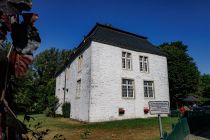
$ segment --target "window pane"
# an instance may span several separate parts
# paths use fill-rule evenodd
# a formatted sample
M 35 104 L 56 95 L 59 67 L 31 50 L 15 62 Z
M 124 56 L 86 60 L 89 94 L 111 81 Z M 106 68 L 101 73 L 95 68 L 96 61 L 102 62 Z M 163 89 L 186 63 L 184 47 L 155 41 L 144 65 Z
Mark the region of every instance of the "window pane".
M 147 59 L 149 58 L 145 57 L 144 58 L 144 62 L 147 62 Z
M 149 97 L 153 97 L 153 92 L 151 91 L 149 91 Z
M 122 52 L 122 57 L 125 57 L 126 56 L 126 52 Z
M 133 81 L 131 80 L 129 80 L 128 93 L 128 97 L 133 97 L 133 94 L 134 90 L 132 84 Z
M 126 84 L 126 81 L 128 80 L 124 79 L 122 80 L 122 84 Z
M 122 86 L 122 97 L 127 97 L 127 87 L 126 86 Z
M 152 86 L 152 82 L 150 81 L 147 82 L 148 86 Z
M 129 80 L 128 78 L 127 83 L 128 85 L 132 85 L 132 80 Z
M 131 53 L 127 53 L 127 58 L 131 58 Z
M 122 58 L 122 68 L 126 68 L 125 60 L 126 59 Z
M 148 70 L 148 67 L 146 62 L 144 68 L 145 68 L 145 72 L 149 71 Z
M 143 61 L 143 56 L 140 56 L 140 61 Z
M 127 69 L 131 69 L 131 60 L 129 59 L 127 59 Z
M 144 63 L 140 62 L 140 71 L 143 71 L 143 64 Z
M 129 89 L 128 92 L 128 97 L 133 97 L 133 89 Z
M 148 97 L 147 91 L 147 87 L 144 87 L 144 97 Z

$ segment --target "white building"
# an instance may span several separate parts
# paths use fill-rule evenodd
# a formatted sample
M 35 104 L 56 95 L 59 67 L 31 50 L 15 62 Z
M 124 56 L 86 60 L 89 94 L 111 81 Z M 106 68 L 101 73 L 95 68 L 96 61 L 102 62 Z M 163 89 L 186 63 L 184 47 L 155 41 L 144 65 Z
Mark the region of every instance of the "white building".
M 58 73 L 56 79 L 56 96 L 60 99 L 60 103 L 67 102 L 71 102 L 70 118 L 88 122 L 95 122 L 126 119 L 131 118 L 143 118 L 152 116 L 144 113 L 144 108 L 148 108 L 148 101 L 169 101 L 169 88 L 168 81 L 167 60 L 163 53 L 149 42 L 148 42 L 147 38 L 111 27 L 106 25 L 96 24 L 96 25 L 78 47 L 77 51 L 70 57 L 70 61 L 63 70 Z M 61 107 L 57 111 L 58 114 L 62 114 Z

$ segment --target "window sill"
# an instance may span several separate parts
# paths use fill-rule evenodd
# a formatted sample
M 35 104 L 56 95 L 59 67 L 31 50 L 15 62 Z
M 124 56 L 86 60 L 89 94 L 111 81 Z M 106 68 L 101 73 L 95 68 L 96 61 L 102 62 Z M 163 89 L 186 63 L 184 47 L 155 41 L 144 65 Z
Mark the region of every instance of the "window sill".
M 135 100 L 135 97 L 122 97 L 122 99 L 129 100 Z
M 122 68 L 122 70 L 131 71 L 132 71 L 132 69 L 128 69 Z
M 142 73 L 149 74 L 150 72 L 143 71 L 139 71 Z
M 144 99 L 155 99 L 155 97 L 144 97 Z

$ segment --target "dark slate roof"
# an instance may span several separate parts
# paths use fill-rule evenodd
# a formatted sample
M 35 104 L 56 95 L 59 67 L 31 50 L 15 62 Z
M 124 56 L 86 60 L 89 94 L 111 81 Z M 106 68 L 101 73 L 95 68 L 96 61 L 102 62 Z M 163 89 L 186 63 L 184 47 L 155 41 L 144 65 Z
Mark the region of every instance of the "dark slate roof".
M 102 43 L 111 45 L 122 48 L 135 51 L 149 53 L 164 56 L 164 54 L 160 49 L 153 45 L 148 41 L 146 37 L 141 36 L 131 33 L 120 30 L 109 26 L 99 24 L 96 24 L 95 28 L 94 26 L 94 31 L 88 36 L 92 39 L 91 40 Z
M 65 64 L 64 68 L 59 71 L 56 75 L 56 76 L 60 74 L 64 69 L 67 65 L 71 64 L 72 61 L 82 52 L 87 48 L 88 48 L 91 41 L 94 41 L 102 43 L 111 45 L 122 48 L 139 52 L 151 53 L 152 54 L 163 56 L 165 56 L 165 54 L 158 48 L 149 42 L 146 37 L 138 35 L 128 32 L 106 25 L 99 24 L 97 23 L 94 28 L 93 28 L 79 45 L 74 53 L 73 52 L 69 58 L 69 61 Z

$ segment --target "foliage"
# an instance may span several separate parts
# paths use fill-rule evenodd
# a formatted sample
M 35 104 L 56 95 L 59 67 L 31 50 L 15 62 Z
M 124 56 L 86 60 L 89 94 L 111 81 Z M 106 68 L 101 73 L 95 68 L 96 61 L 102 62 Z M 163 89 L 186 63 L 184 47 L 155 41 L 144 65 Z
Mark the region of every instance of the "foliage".
M 31 133 L 33 137 L 31 140 L 43 140 L 44 138 L 44 136 L 48 135 L 49 129 L 41 130 L 42 126 L 41 124 L 43 123 L 39 122 L 33 126 L 33 130 L 31 130 Z
M 170 97 L 171 101 L 175 101 L 178 97 L 183 96 L 185 96 L 191 94 L 196 94 L 198 93 L 199 79 L 199 74 L 200 74 L 196 65 L 192 57 L 191 58 L 187 52 L 187 46 L 185 45 L 181 42 L 173 42 L 171 43 L 165 43 L 159 46 L 161 50 L 165 52 L 167 56 L 168 65 L 169 83 L 170 93 Z M 171 102 L 171 107 L 175 107 L 175 103 L 173 102 Z
M 60 105 L 59 103 L 59 99 L 57 97 L 53 96 L 49 96 L 48 99 L 49 104 L 45 111 L 45 115 L 49 117 L 55 117 L 55 112 Z
M 62 107 L 62 111 L 63 115 L 65 118 L 69 118 L 70 117 L 70 113 L 71 105 L 69 102 L 67 102 L 63 104 Z
M 159 46 L 161 50 L 165 52 L 167 56 L 168 66 L 169 83 L 170 93 L 170 98 L 172 101 L 176 101 L 177 98 L 181 96 L 183 97 L 184 96 L 191 94 L 196 94 L 198 90 L 199 82 L 199 74 L 200 74 L 196 65 L 192 57 L 191 58 L 187 52 L 187 46 L 185 45 L 181 42 L 173 42 L 171 43 L 165 43 Z M 171 102 L 173 107 L 175 106 L 173 102 Z
M 199 88 L 200 86 L 200 91 L 201 91 L 204 97 L 206 97 L 210 98 L 210 75 L 208 74 L 204 74 L 200 76 L 200 84 Z
M 66 140 L 66 138 L 62 137 L 64 136 L 60 134 L 56 134 L 53 138 L 53 140 Z
M 80 135 L 80 138 L 83 140 L 84 139 L 88 139 L 88 137 L 89 137 L 91 133 L 90 129 L 86 128 L 87 129 L 84 129 Z
M 55 76 L 56 72 L 60 70 L 65 64 L 71 53 L 71 50 L 61 50 L 53 48 L 44 51 L 35 56 L 32 66 L 29 69 L 26 75 L 20 79 L 16 82 L 16 92 L 17 90 L 16 98 L 16 102 L 25 106 L 27 111 L 27 112 L 36 113 L 42 113 L 45 109 L 46 111 L 46 108 L 48 113 L 53 112 L 53 107 L 55 104 L 54 93 L 55 93 L 54 89 L 55 85 Z
M 36 94 L 35 94 L 37 90 L 35 86 L 34 86 L 32 74 L 34 72 L 30 69 L 29 69 L 26 74 L 25 76 L 20 79 L 17 80 L 16 85 L 17 89 L 16 87 L 16 92 L 15 96 L 16 102 L 18 105 L 18 110 L 21 110 L 21 114 L 23 112 L 34 112 L 34 101 L 36 101 Z
M 199 88 L 199 92 L 200 92 L 203 98 L 201 99 L 203 99 L 203 103 L 206 104 L 210 104 L 210 75 L 208 74 L 204 74 L 200 76 Z

